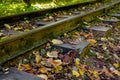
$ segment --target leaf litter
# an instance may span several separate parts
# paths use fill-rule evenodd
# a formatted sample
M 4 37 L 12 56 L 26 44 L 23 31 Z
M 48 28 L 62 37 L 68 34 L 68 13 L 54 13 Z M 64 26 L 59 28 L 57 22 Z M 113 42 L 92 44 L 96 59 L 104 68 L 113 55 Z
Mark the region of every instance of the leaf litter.
M 32 54 L 33 59 L 29 60 L 29 62 L 27 63 L 23 63 L 25 62 L 19 63 L 20 64 L 16 67 L 20 70 L 37 75 L 39 77 L 41 77 L 45 79 L 46 80 L 53 80 L 70 79 L 79 80 L 77 79 L 86 80 L 118 80 L 120 77 L 120 58 L 119 60 L 120 54 L 120 42 L 118 38 L 118 34 L 120 34 L 120 32 L 118 32 L 114 33 L 114 38 L 110 37 L 109 38 L 101 37 L 100 41 L 94 38 L 93 37 L 92 33 L 86 33 L 77 31 L 73 33 L 75 34 L 67 34 L 67 33 L 59 39 L 54 39 L 45 44 L 47 45 L 46 46 L 44 50 L 33 51 L 33 56 Z M 68 51 L 70 52 L 65 53 L 61 50 L 60 50 L 55 47 L 52 46 L 55 44 L 62 44 L 67 43 L 72 44 L 80 44 L 80 40 L 79 43 L 78 43 L 74 40 L 78 40 L 82 37 L 84 37 L 84 41 L 85 40 L 91 43 L 92 43 L 90 53 L 90 55 L 85 56 L 85 58 L 81 60 L 82 59 L 77 58 L 76 55 L 77 53 L 73 51 Z M 43 53 L 45 54 L 42 54 Z

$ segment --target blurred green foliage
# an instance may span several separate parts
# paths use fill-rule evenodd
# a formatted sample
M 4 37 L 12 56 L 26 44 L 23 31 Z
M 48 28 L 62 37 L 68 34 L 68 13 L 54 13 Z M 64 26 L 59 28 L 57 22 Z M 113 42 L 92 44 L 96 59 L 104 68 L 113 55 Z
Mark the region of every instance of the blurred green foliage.
M 0 16 L 5 16 L 9 15 L 18 14 L 20 13 L 32 11 L 39 10 L 43 9 L 56 7 L 61 6 L 72 4 L 80 2 L 91 1 L 89 0 L 25 0 L 30 2 L 28 2 L 28 3 L 23 0 L 0 0 Z

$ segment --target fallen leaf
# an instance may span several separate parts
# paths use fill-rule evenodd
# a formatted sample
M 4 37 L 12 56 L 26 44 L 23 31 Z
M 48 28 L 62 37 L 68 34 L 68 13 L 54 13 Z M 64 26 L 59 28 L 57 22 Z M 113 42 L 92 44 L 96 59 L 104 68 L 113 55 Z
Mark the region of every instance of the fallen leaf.
M 94 34 L 90 33 L 81 32 L 80 35 L 85 36 L 83 37 L 87 38 L 91 36 L 94 36 L 92 35 Z
M 58 56 L 59 51 L 55 50 L 53 51 L 49 51 L 47 52 L 47 56 L 51 58 L 57 58 Z
M 50 63 L 54 66 L 60 66 L 62 63 L 62 61 L 58 59 L 59 60 L 51 60 Z
M 102 36 L 101 41 L 107 41 L 107 38 L 103 37 Z
M 116 75 L 120 76 L 120 71 L 117 70 L 113 67 L 110 68 L 110 69 L 112 73 L 116 74 Z
M 80 44 L 80 40 L 78 39 L 63 39 L 63 42 L 65 43 L 72 44 L 76 44 L 74 45 Z
M 35 59 L 37 64 L 40 63 L 42 57 L 38 54 L 38 56 L 37 54 Z
M 39 51 L 33 51 L 33 53 L 36 57 L 35 56 L 35 60 L 37 64 L 40 63 L 42 57 L 40 55 Z
M 71 62 L 71 57 L 67 54 L 65 54 L 63 59 L 63 63 L 68 64 Z
M 100 71 L 103 73 L 104 73 L 109 76 L 114 78 L 113 74 L 104 66 L 102 70 Z
M 11 29 L 11 26 L 7 24 L 5 24 L 3 25 L 7 28 L 5 29 Z
M 120 72 L 119 71 L 114 69 L 112 72 L 117 75 L 120 76 Z
M 102 46 L 103 50 L 107 50 L 107 48 L 106 44 L 103 44 Z
M 18 70 L 25 71 L 31 69 L 31 68 L 30 64 L 19 64 L 18 66 Z
M 52 43 L 57 45 L 58 44 L 62 44 L 64 43 L 60 40 L 58 39 L 54 39 L 53 38 Z
M 79 35 L 81 34 L 77 31 L 75 31 L 76 36 L 77 35 Z
M 94 39 L 86 39 L 88 40 L 84 40 L 90 43 L 92 45 L 94 45 L 97 41 Z
M 72 75 L 78 77 L 80 76 L 79 72 L 74 70 L 72 70 Z
M 113 66 L 116 68 L 120 67 L 119 66 L 119 64 L 117 63 L 113 63 Z
M 79 67 L 80 63 L 80 59 L 76 58 L 75 61 L 76 68 L 77 67 Z
M 101 55 L 103 54 L 96 52 L 97 58 L 100 59 L 104 57 L 104 56 Z
M 61 66 L 54 66 L 56 74 L 57 73 L 58 73 L 64 68 Z
M 40 70 L 39 71 L 42 73 L 46 73 L 47 75 L 48 71 L 52 71 L 51 70 L 50 68 L 42 67 L 38 69 Z
M 79 69 L 80 76 L 81 74 L 83 76 L 84 75 L 84 71 L 81 69 Z
M 99 75 L 97 71 L 93 71 L 93 75 L 96 77 L 98 77 L 98 75 Z
M 72 44 L 76 44 L 74 45 L 80 44 L 80 40 L 81 42 L 80 38 L 78 39 L 70 40 L 69 43 Z M 82 38 L 81 37 L 81 39 L 82 39 Z

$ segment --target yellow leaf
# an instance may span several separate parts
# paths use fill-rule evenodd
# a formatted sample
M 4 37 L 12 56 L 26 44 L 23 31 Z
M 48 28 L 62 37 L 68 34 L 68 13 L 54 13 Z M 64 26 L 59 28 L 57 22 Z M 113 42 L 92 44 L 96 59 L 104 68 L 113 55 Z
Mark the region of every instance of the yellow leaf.
M 83 70 L 79 69 L 80 76 L 81 74 L 83 77 L 84 73 Z
M 75 31 L 76 36 L 77 35 L 79 35 L 81 34 L 77 31 Z
M 94 44 L 97 42 L 95 39 L 86 39 L 88 40 L 84 40 L 86 41 L 93 45 Z
M 98 77 L 98 72 L 97 71 L 93 71 L 93 75 L 96 77 Z
M 72 70 L 72 75 L 76 76 L 77 77 L 81 76 L 80 75 L 78 71 Z
M 113 64 L 115 68 L 118 68 L 119 66 L 119 64 L 117 63 L 115 63 Z
M 58 56 L 59 51 L 48 51 L 47 54 L 48 57 L 57 58 Z
M 18 70 L 22 70 L 21 71 L 32 69 L 31 68 L 30 64 L 19 64 L 18 66 Z
M 37 54 L 35 59 L 37 64 L 40 63 L 41 59 L 41 56 L 38 54 Z
M 38 70 L 42 73 L 47 73 L 48 72 L 47 68 L 46 68 L 43 67 Z
M 80 59 L 76 58 L 75 61 L 76 68 L 77 67 L 79 67 L 80 63 Z
M 54 44 L 63 44 L 63 42 L 61 40 L 57 39 L 53 39 L 52 42 Z
M 4 25 L 7 29 L 11 29 L 11 26 L 7 24 L 4 24 Z
M 23 66 L 28 69 L 32 68 L 31 67 L 30 64 L 20 64 Z
M 63 69 L 63 67 L 61 66 L 54 66 L 55 70 L 56 74 L 57 73 Z

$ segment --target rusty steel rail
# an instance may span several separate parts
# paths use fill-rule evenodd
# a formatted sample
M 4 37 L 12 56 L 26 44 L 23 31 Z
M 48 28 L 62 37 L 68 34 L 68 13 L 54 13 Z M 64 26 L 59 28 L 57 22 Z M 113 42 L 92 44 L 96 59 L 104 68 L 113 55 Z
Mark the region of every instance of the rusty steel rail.
M 116 5 L 118 5 L 120 2 L 120 0 L 119 0 L 117 1 L 116 1 L 104 6 L 102 6 L 99 8 L 95 10 L 93 10 L 84 14 L 82 14 L 71 17 L 55 22 L 41 27 L 39 27 L 30 31 L 21 33 L 16 35 L 12 35 L 12 36 L 6 39 L 1 40 L 0 43 L 0 64 L 2 64 L 7 61 L 18 56 L 27 52 L 33 49 L 38 47 L 46 42 L 47 42 L 48 39 L 52 37 L 58 36 L 65 32 L 67 32 L 76 28 L 80 26 L 76 25 L 85 20 L 91 20 L 95 16 L 106 12 L 110 10 L 108 9 L 110 9 Z

